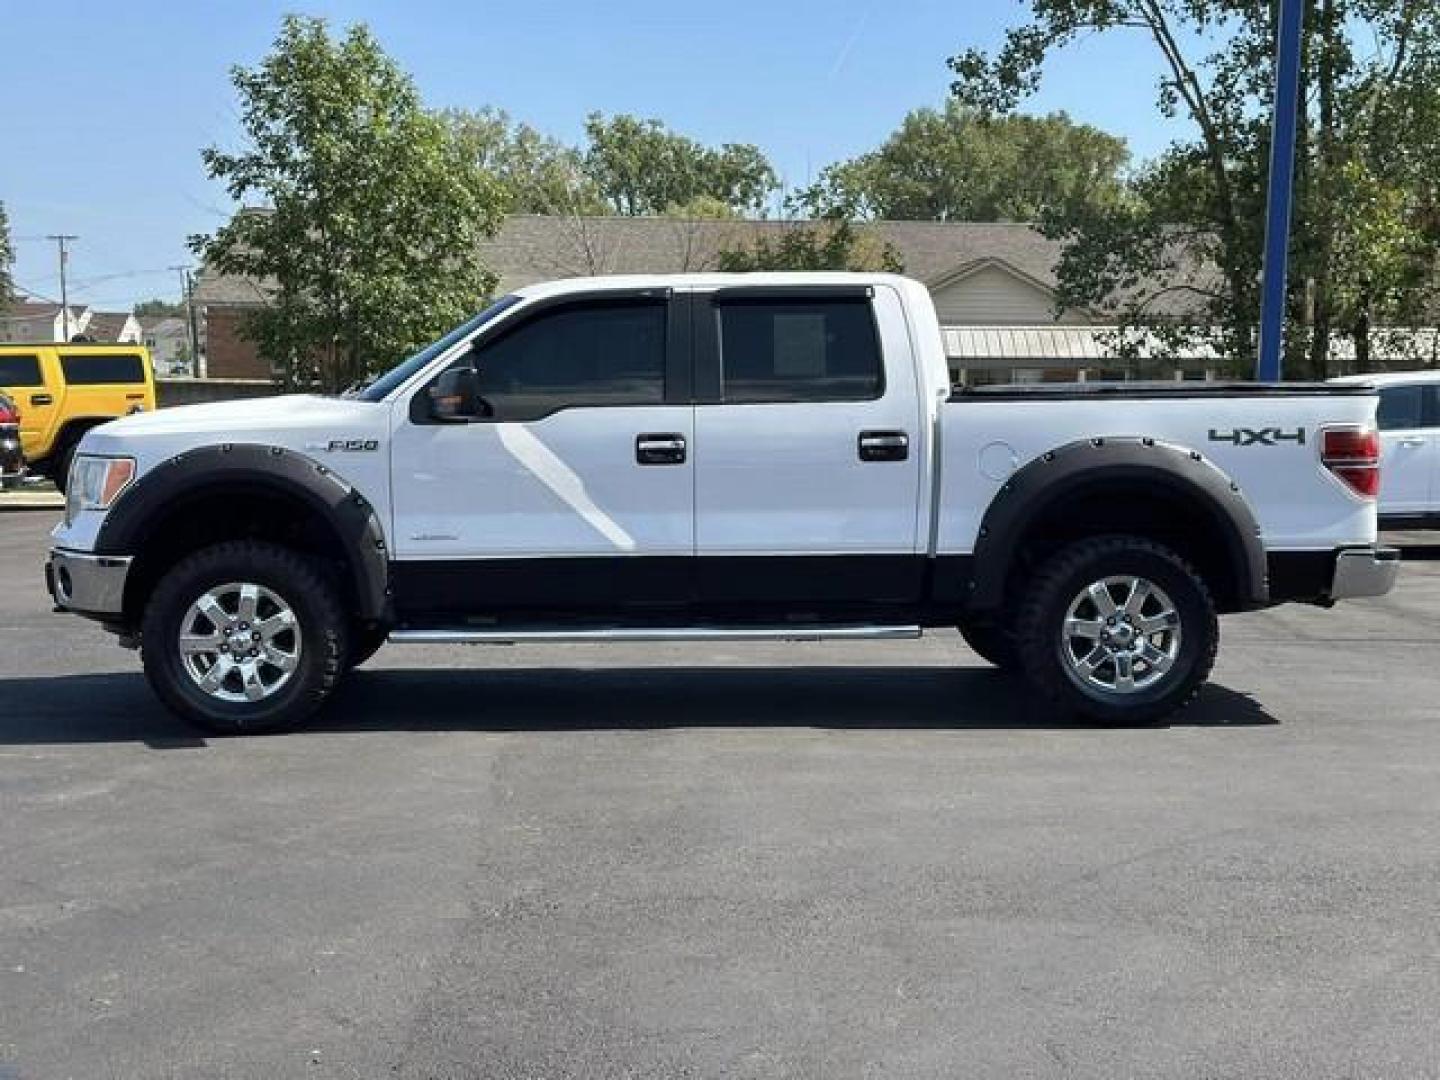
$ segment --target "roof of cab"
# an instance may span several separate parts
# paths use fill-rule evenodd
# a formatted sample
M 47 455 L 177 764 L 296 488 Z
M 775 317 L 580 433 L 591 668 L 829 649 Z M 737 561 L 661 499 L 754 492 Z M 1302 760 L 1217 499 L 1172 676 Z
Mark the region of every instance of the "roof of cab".
M 919 284 L 904 275 L 884 273 L 825 271 L 821 272 L 770 272 L 615 275 L 567 278 L 524 286 L 514 291 L 514 295 L 531 300 L 584 292 L 627 291 L 650 289 L 708 290 L 731 287 L 777 288 L 781 287 L 879 285 L 886 284 L 908 289 Z

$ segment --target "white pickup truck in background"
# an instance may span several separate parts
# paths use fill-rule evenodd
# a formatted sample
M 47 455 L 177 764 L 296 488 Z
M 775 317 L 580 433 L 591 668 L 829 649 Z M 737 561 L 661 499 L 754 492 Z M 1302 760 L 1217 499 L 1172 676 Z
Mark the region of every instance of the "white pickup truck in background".
M 1379 395 L 1377 421 L 1381 442 L 1382 463 L 1378 513 L 1383 526 L 1395 528 L 1440 526 L 1440 371 L 1432 370 L 1348 376 L 1332 380 L 1333 385 L 1353 386 L 1367 384 L 1376 388 Z
M 171 409 L 125 418 L 89 432 L 80 448 L 46 573 L 58 607 L 95 618 L 142 651 L 147 678 L 168 707 L 214 732 L 260 731 L 298 722 L 381 643 L 889 638 L 955 625 L 985 658 L 1021 672 L 1056 707 L 1105 723 L 1152 722 L 1189 701 L 1209 673 L 1218 641 L 1217 616 L 1291 600 L 1319 603 L 1386 592 L 1394 583 L 1397 553 L 1376 547 L 1376 395 L 1364 385 L 1047 385 L 952 392 L 935 313 L 925 287 L 901 276 L 816 273 L 577 279 L 519 289 L 349 398 L 302 396 Z

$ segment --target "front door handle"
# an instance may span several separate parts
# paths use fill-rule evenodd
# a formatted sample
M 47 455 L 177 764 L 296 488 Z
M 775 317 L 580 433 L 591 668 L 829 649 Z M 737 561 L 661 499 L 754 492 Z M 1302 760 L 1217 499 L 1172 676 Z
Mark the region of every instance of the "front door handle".
M 866 462 L 896 462 L 908 460 L 909 441 L 907 432 L 901 431 L 862 431 L 858 438 L 858 452 L 860 460 Z
M 41 406 L 53 404 L 53 395 L 46 393 L 30 394 L 30 404 L 33 406 Z
M 636 461 L 641 465 L 674 465 L 683 464 L 686 460 L 687 445 L 684 435 L 679 433 L 650 433 L 638 435 L 636 439 Z

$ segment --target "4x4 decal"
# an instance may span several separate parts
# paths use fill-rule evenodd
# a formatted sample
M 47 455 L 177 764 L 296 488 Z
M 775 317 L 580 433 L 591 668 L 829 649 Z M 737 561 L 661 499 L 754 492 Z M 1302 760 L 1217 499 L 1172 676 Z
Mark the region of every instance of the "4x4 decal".
M 1259 445 L 1264 446 L 1275 446 L 1284 442 L 1292 442 L 1298 445 L 1304 445 L 1306 441 L 1306 433 L 1304 428 L 1297 428 L 1288 432 L 1276 427 L 1267 427 L 1261 429 L 1237 428 L 1226 431 L 1209 429 L 1209 440 L 1213 442 L 1224 442 L 1240 447 Z

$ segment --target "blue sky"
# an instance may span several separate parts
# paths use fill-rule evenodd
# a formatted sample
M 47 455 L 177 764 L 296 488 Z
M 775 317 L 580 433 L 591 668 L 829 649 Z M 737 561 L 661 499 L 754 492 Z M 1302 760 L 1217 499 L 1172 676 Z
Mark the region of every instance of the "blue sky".
M 72 297 L 113 309 L 150 296 L 177 296 L 177 275 L 165 268 L 190 261 L 184 238 L 223 223 L 232 204 L 204 174 L 197 151 L 207 144 L 238 148 L 237 112 L 227 73 L 232 64 L 254 64 L 267 50 L 283 13 L 293 11 L 370 24 L 389 53 L 414 77 L 428 106 L 498 106 L 558 137 L 578 142 L 587 112 L 651 115 L 704 142 L 757 142 L 791 185 L 800 185 L 829 162 L 862 152 L 881 141 L 911 108 L 942 102 L 949 82 L 945 58 L 970 44 L 993 48 L 1024 8 L 1003 0 L 732 0 L 726 4 L 643 0 L 553 0 L 278 3 L 66 2 L 0 1 L 0 25 L 10 43 L 0 73 L 0 189 L 17 243 L 16 281 L 39 295 L 58 295 L 54 245 L 41 239 L 48 232 L 78 233 L 70 268 Z M 1026 106 L 1031 111 L 1061 110 L 1126 137 L 1138 158 L 1153 154 L 1180 130 L 1154 112 L 1155 62 L 1145 40 L 1111 35 L 1086 42 L 1049 63 L 1043 91 Z

